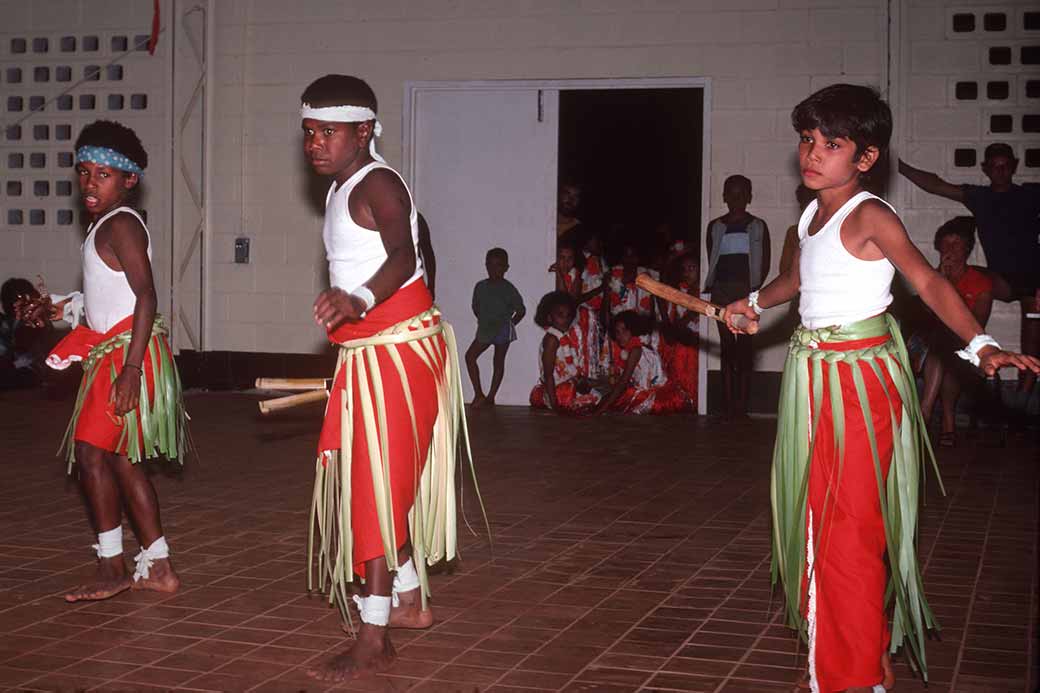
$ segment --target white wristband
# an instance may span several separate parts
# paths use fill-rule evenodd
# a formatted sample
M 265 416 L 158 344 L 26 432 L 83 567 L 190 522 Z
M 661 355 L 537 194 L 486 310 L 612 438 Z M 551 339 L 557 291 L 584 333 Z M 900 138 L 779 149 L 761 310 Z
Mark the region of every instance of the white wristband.
M 759 291 L 755 290 L 750 293 L 747 298 L 750 306 L 755 312 L 756 314 L 761 315 L 764 313 L 764 309 L 760 306 L 758 301 L 759 295 Z
M 375 294 L 366 286 L 362 285 L 353 291 L 352 295 L 362 300 L 365 304 L 365 310 L 362 315 L 362 318 L 376 303 Z
M 1001 348 L 994 338 L 986 334 L 979 334 L 972 338 L 972 339 L 964 349 L 956 351 L 955 354 L 959 357 L 970 362 L 973 366 L 978 367 L 980 364 L 980 359 L 978 353 L 984 346 L 992 346 L 998 349 Z

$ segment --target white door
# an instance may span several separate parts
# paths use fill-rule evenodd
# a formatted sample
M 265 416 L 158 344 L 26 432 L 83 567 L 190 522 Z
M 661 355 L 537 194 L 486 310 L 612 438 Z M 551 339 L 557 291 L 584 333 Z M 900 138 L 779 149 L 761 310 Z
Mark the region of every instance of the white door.
M 497 404 L 525 405 L 538 376 L 537 353 L 544 332 L 532 322 L 539 298 L 554 288 L 553 277 L 547 270 L 555 255 L 555 209 L 557 166 L 557 91 L 532 88 L 445 89 L 416 87 L 411 112 L 408 173 L 416 204 L 429 222 L 437 264 L 436 301 L 458 334 L 460 359 L 475 335 L 476 321 L 470 306 L 474 284 L 486 277 L 485 256 L 488 249 L 501 246 L 509 253 L 510 267 L 505 277 L 519 289 L 527 308 L 527 315 L 517 328 L 518 338 L 510 347 Z M 486 392 L 492 374 L 491 349 L 480 360 L 481 376 Z M 462 376 L 468 397 L 473 396 L 469 378 Z

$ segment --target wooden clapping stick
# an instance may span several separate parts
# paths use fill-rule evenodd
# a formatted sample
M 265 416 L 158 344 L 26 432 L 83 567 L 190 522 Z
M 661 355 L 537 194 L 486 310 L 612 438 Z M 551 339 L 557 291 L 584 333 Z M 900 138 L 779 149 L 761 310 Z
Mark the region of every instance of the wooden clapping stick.
M 725 308 L 713 304 L 658 281 L 645 274 L 639 274 L 636 278 L 637 286 L 660 298 L 711 318 L 723 323 L 727 322 Z M 746 330 L 750 334 L 756 334 L 759 328 L 758 322 L 749 320 L 743 315 L 736 315 L 734 319 L 734 323 L 738 329 Z
M 255 382 L 255 388 L 260 389 L 295 391 L 307 391 L 312 390 L 327 389 L 328 385 L 328 380 L 320 378 L 257 378 Z
M 304 391 L 298 394 L 263 400 L 258 403 L 260 412 L 265 415 L 274 412 L 314 402 L 322 402 L 328 399 L 328 381 L 320 378 L 300 379 L 258 378 L 255 383 L 256 387 L 260 389 L 267 389 L 297 391 Z

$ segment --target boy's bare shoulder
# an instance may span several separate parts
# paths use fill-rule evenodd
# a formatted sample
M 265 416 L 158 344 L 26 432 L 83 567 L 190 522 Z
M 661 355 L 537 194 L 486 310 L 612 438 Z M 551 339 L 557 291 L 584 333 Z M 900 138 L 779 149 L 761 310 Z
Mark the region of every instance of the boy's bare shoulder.
M 133 241 L 144 242 L 147 246 L 147 232 L 141 220 L 134 214 L 127 211 L 122 211 L 109 218 L 99 230 L 99 235 L 103 232 L 113 241 Z
M 407 197 L 407 192 L 403 182 L 399 175 L 391 169 L 380 167 L 369 172 L 360 182 L 357 187 L 362 189 L 364 195 L 392 194 L 396 195 L 403 194 Z
M 862 230 L 867 231 L 893 225 L 901 227 L 902 223 L 897 214 L 883 200 L 874 198 L 863 201 L 848 216 L 843 226 L 852 230 Z

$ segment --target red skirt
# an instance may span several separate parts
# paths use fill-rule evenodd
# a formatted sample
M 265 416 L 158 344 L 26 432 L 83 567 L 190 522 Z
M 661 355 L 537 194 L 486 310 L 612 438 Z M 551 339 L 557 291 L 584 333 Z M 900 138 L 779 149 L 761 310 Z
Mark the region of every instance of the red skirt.
M 886 539 L 875 471 L 864 414 L 858 406 L 844 406 L 844 460 L 837 455 L 833 412 L 824 400 L 809 468 L 807 530 L 817 546 L 811 568 L 803 582 L 803 601 L 808 619 L 815 624 L 814 650 L 815 672 L 822 693 L 878 684 L 882 678 L 881 658 L 891 642 L 885 610 L 886 562 Z M 844 403 L 858 402 L 851 369 L 860 369 L 869 402 L 883 479 L 887 479 L 894 444 L 889 397 L 900 412 L 898 391 L 883 365 L 881 382 L 867 361 L 837 364 Z M 857 350 L 882 344 L 888 336 L 832 344 L 820 343 L 820 350 Z M 807 592 L 810 579 L 815 582 L 815 608 L 811 610 Z M 829 368 L 822 369 L 824 397 L 829 390 Z
M 558 407 L 561 411 L 577 414 L 589 413 L 594 408 L 598 401 L 597 395 L 592 392 L 583 394 L 578 392 L 573 379 L 557 384 L 555 393 Z M 530 404 L 533 409 L 549 409 L 549 403 L 543 383 L 539 383 L 533 389 L 530 396 Z
M 118 345 L 98 359 L 93 365 L 90 372 L 84 372 L 84 378 L 89 378 L 94 374 L 83 398 L 73 432 L 73 440 L 89 444 L 97 448 L 120 455 L 126 455 L 130 443 L 124 434 L 125 418 L 115 414 L 111 399 L 114 379 L 112 373 L 119 374 L 123 366 L 125 346 Z M 62 370 L 75 361 L 83 361 L 93 347 L 133 328 L 133 315 L 129 315 L 103 334 L 79 325 L 57 344 L 48 357 L 47 362 L 52 368 Z M 150 399 L 154 396 L 154 386 L 153 349 L 147 349 L 141 369 Z M 167 337 L 156 335 L 150 339 L 162 340 L 169 351 Z M 143 443 L 143 432 L 138 426 L 138 441 Z M 140 421 L 140 405 L 138 405 L 138 420 Z
M 400 550 L 408 540 L 408 515 L 415 501 L 418 482 L 426 460 L 438 411 L 437 382 L 445 377 L 444 364 L 447 358 L 447 345 L 440 335 L 433 339 L 440 353 L 434 363 L 440 366 L 433 372 L 407 344 L 398 349 L 407 379 L 415 415 L 415 436 L 402 381 L 386 347 L 375 346 L 379 376 L 384 394 L 387 426 L 391 497 L 396 549 Z M 361 410 L 359 374 L 355 370 L 354 379 L 352 450 L 341 453 L 351 455 L 351 521 L 353 533 L 353 559 L 355 574 L 365 577 L 364 562 L 384 556 L 384 547 L 378 521 L 369 452 Z M 368 312 L 363 320 L 344 324 L 329 334 L 330 341 L 337 344 L 369 337 L 420 314 L 432 307 L 432 296 L 421 280 L 400 289 L 391 297 Z M 319 454 L 339 450 L 341 443 L 341 404 L 345 389 L 345 372 L 340 368 L 333 383 L 318 446 Z M 357 360 L 367 381 L 371 383 L 374 373 L 364 358 Z

